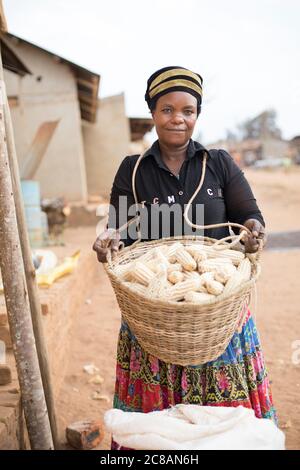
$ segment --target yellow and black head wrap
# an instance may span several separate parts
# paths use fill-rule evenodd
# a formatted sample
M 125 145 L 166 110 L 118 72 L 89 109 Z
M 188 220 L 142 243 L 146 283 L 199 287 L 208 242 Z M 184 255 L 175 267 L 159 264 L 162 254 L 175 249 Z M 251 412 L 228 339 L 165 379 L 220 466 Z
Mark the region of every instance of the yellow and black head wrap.
M 182 67 L 176 66 L 171 66 L 160 69 L 151 75 L 147 82 L 147 88 L 145 96 L 146 101 L 150 110 L 154 110 L 158 98 L 170 92 L 177 91 L 183 91 L 192 94 L 197 100 L 197 113 L 200 115 L 202 99 L 202 86 L 203 80 L 200 75 Z

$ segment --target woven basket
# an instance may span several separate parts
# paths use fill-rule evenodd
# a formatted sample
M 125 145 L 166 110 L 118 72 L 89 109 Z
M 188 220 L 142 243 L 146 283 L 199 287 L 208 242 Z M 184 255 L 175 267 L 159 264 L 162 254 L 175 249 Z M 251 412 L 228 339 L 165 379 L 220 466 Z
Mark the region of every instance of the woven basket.
M 225 351 L 234 333 L 241 324 L 246 313 L 251 291 L 260 273 L 260 266 L 254 256 L 249 256 L 252 268 L 251 279 L 240 286 L 230 295 L 222 294 L 200 305 L 186 302 L 175 302 L 152 299 L 135 292 L 124 284 L 114 272 L 116 267 L 122 264 L 127 264 L 145 253 L 148 249 L 180 241 L 183 245 L 202 244 L 213 245 L 217 240 L 205 237 L 186 236 L 180 237 L 166 238 L 151 242 L 141 242 L 132 247 L 128 247 L 120 251 L 117 257 L 104 266 L 113 287 L 122 315 L 142 347 L 149 353 L 165 362 L 184 366 L 189 365 L 200 365 L 216 359 Z

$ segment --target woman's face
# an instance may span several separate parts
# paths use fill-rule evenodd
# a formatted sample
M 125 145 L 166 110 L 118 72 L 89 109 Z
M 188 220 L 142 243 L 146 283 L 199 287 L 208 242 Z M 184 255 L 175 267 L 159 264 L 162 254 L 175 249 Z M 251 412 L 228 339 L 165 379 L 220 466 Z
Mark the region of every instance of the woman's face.
M 152 115 L 159 140 L 165 145 L 179 147 L 187 143 L 191 138 L 197 119 L 197 99 L 189 93 L 180 91 L 168 93 L 160 97 L 157 101 L 155 109 L 152 111 Z

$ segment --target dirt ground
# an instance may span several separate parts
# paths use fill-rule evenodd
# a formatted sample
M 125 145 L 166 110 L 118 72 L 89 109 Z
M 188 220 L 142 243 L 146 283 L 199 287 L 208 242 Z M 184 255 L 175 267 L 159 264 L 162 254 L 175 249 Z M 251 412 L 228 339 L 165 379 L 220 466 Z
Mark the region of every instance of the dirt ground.
M 288 449 L 300 449 L 300 315 L 299 309 L 300 248 L 291 250 L 265 250 L 262 257 L 262 274 L 258 284 L 258 302 L 251 305 L 256 317 L 269 374 L 272 384 L 273 398 L 279 414 L 280 426 L 286 434 L 286 444 Z M 57 406 L 61 442 L 63 448 L 69 449 L 65 442 L 65 428 L 69 423 L 88 418 L 101 418 L 106 409 L 111 408 L 114 388 L 116 347 L 120 318 L 120 313 L 109 282 L 100 264 L 93 286 L 90 286 L 90 293 L 78 314 L 72 337 L 72 349 L 68 358 L 69 363 L 68 372 L 61 390 Z M 264 216 L 270 232 L 300 230 L 299 210 L 300 206 L 300 172 L 297 168 L 289 171 L 245 171 L 246 175 L 250 182 Z M 78 228 L 70 230 L 72 237 L 77 233 L 82 243 L 93 243 L 95 236 L 95 228 Z M 102 385 L 88 383 L 91 377 L 83 371 L 83 366 L 92 362 L 99 369 L 99 373 L 104 380 Z M 109 449 L 110 437 L 107 433 L 99 449 Z M 105 398 L 93 400 L 92 395 L 96 391 Z

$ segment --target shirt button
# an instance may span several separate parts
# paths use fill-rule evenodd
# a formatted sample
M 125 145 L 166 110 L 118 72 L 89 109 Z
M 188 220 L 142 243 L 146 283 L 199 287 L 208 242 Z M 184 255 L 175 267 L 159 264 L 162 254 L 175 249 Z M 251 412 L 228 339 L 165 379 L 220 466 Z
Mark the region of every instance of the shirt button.
M 183 195 L 183 191 L 179 191 L 179 195 L 182 196 Z

